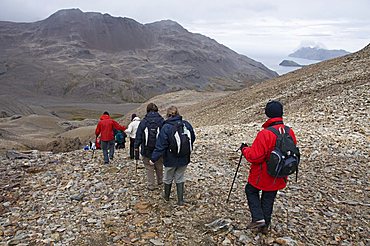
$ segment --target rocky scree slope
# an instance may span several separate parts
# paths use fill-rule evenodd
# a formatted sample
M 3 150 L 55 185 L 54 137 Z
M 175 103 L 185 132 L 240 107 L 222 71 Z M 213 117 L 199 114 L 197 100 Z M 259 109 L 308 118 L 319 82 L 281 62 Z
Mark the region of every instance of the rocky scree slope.
M 268 69 L 262 64 L 235 52 L 211 39 L 200 34 L 191 33 L 175 22 L 168 20 L 146 24 L 142 24 L 128 18 L 114 17 L 107 14 L 84 12 L 78 9 L 59 10 L 45 20 L 31 23 L 0 22 L 0 82 L 2 86 L 2 93 L 22 98 L 33 98 L 35 102 L 41 101 L 45 104 L 53 97 L 79 102 L 100 102 L 103 98 L 106 103 L 143 102 L 156 95 L 183 89 L 206 91 L 236 90 L 278 75 L 274 72 Z
M 212 102 L 202 103 L 188 111 L 182 110 L 184 117 L 194 123 L 198 137 L 187 174 L 185 198 L 187 202 L 185 207 L 177 207 L 174 188 L 170 202 L 162 201 L 160 188 L 150 193 L 145 186 L 145 172 L 140 168 L 135 174 L 135 162 L 127 160 L 127 151 L 118 151 L 112 165 L 102 165 L 102 152 L 81 151 L 57 154 L 33 152 L 23 153 L 8 152 L 6 157 L 1 157 L 1 173 L 0 236 L 3 243 L 47 244 L 52 242 L 56 245 L 208 245 L 369 245 L 370 204 L 369 200 L 370 174 L 368 170 L 369 136 L 368 118 L 369 106 L 369 46 L 360 52 L 338 59 L 306 67 L 301 70 Z M 267 97 L 281 100 L 285 106 L 285 121 L 295 130 L 302 153 L 302 161 L 297 183 L 292 177 L 286 188 L 278 193 L 271 230 L 268 236 L 244 229 L 249 222 L 249 214 L 243 189 L 248 172 L 248 164 L 243 160 L 228 204 L 225 203 L 240 155 L 235 151 L 242 141 L 251 142 L 264 121 L 263 110 Z
M 280 194 L 291 193 L 287 196 L 279 197 L 288 216 L 283 223 L 288 224 L 289 235 L 307 244 L 321 245 L 336 244 L 356 244 L 363 245 L 368 243 L 370 205 L 369 192 L 370 173 L 368 169 L 370 144 L 369 120 L 370 104 L 370 44 L 360 51 L 347 56 L 308 66 L 302 69 L 252 87 L 205 104 L 194 105 L 187 115 L 188 119 L 201 129 L 211 130 L 211 137 L 220 142 L 221 149 L 213 147 L 214 142 L 210 141 L 204 146 L 212 146 L 212 151 L 221 152 L 212 154 L 216 158 L 224 153 L 231 153 L 233 143 L 245 141 L 251 143 L 265 120 L 264 107 L 269 99 L 278 99 L 285 105 L 285 122 L 295 130 L 303 156 L 299 174 L 298 183 L 292 182 Z M 277 212 L 277 217 L 284 215 Z M 296 228 L 289 228 L 289 224 L 294 226 Z

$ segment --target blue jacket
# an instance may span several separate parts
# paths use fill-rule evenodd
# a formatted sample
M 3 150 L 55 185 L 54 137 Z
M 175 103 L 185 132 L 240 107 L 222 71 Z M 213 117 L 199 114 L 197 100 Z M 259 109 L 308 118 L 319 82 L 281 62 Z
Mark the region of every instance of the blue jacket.
M 190 156 L 180 157 L 174 154 L 169 151 L 169 138 L 172 131 L 173 126 L 179 122 L 183 122 L 186 127 L 190 132 L 191 136 L 191 142 L 193 146 L 195 139 L 195 134 L 193 128 L 189 122 L 182 120 L 182 116 L 176 115 L 178 116 L 171 117 L 165 121 L 159 134 L 158 138 L 156 142 L 156 146 L 151 157 L 152 162 L 157 161 L 163 155 L 163 163 L 165 167 L 175 167 L 188 165 L 190 161 Z
M 137 130 L 134 144 L 134 148 L 137 149 L 141 144 L 141 155 L 149 158 L 151 157 L 151 153 L 145 153 L 144 149 L 145 137 L 144 131 L 147 126 L 150 123 L 148 122 L 155 121 L 158 125 L 160 129 L 161 129 L 164 122 L 164 118 L 157 112 L 150 112 L 146 114 L 143 120 L 141 120 Z

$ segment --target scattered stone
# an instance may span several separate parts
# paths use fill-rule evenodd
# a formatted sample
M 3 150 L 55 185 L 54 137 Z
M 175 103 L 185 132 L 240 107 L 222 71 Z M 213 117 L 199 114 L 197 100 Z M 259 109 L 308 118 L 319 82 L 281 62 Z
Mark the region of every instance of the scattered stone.
M 277 238 L 276 237 L 275 242 L 281 245 L 293 246 L 297 245 L 296 240 L 295 242 L 292 238 L 288 237 L 284 237 L 282 238 Z
M 154 245 L 158 246 L 162 246 L 165 245 L 162 240 L 158 239 L 150 239 L 149 241 Z
M 220 218 L 222 219 L 218 219 L 208 224 L 205 224 L 205 226 L 209 228 L 211 230 L 215 232 L 224 229 L 229 229 L 232 221 L 229 219 L 224 219 Z

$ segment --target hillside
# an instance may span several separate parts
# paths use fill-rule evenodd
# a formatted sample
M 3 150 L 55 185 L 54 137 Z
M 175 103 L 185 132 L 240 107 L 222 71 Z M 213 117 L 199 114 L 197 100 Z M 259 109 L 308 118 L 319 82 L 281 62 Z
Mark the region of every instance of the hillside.
M 370 71 L 367 68 L 370 61 L 370 47 L 369 45 L 360 51 L 350 55 L 306 66 L 301 69 L 264 82 L 264 83 L 250 87 L 217 99 L 213 103 L 208 102 L 196 106 L 197 110 L 189 110 L 188 117 L 199 126 L 208 125 L 246 123 L 256 121 L 263 121 L 264 117 L 263 113 L 263 109 L 266 103 L 270 99 L 278 99 L 284 104 L 285 108 L 286 116 L 295 120 L 300 121 L 305 120 L 314 123 L 318 119 L 314 117 L 309 117 L 309 114 L 321 114 L 328 117 L 334 113 L 339 117 L 347 111 L 358 113 L 364 112 L 368 104 L 366 95 L 369 84 L 369 75 Z M 335 119 L 330 117 L 329 119 L 333 126 L 337 126 Z M 354 116 L 351 120 L 357 120 Z M 203 117 L 196 117 L 201 114 Z M 304 116 L 300 120 L 300 116 Z
M 1 242 L 6 244 L 107 245 L 369 245 L 369 223 L 370 205 L 369 200 L 370 174 L 368 170 L 370 138 L 369 125 L 370 99 L 370 44 L 362 50 L 353 54 L 308 66 L 296 71 L 237 92 L 189 106 L 181 106 L 180 111 L 195 127 L 197 137 L 191 163 L 187 169 L 185 188 L 186 207 L 176 207 L 175 189 L 173 187 L 169 203 L 160 198 L 161 188 L 150 193 L 145 187 L 145 173 L 141 163 L 136 173 L 135 163 L 127 159 L 127 150 L 116 153 L 113 165 L 102 165 L 102 153 L 79 150 L 67 153 L 54 154 L 47 152 L 30 151 L 21 153 L 8 152 L 8 157 L 1 156 L 1 185 L 0 222 Z M 275 203 L 271 232 L 266 236 L 245 229 L 250 220 L 244 189 L 248 172 L 248 164 L 243 159 L 229 202 L 225 202 L 235 173 L 240 154 L 236 150 L 242 142 L 251 143 L 265 119 L 264 107 L 268 99 L 279 99 L 285 106 L 285 122 L 293 128 L 296 133 L 302 155 L 302 160 L 297 183 L 293 178 L 289 180 L 287 188 L 279 192 Z
M 45 20 L 31 23 L 17 23 L 0 21 L 0 83 L 2 87 L 1 94 L 6 94 L 33 105 L 42 105 L 46 107 L 56 99 L 72 103 L 92 102 L 97 103 L 114 103 L 143 102 L 156 95 L 185 89 L 201 91 L 213 91 L 236 90 L 278 75 L 264 66 L 264 65 L 245 56 L 241 55 L 203 35 L 191 33 L 174 21 L 165 20 L 143 25 L 132 19 L 119 17 L 113 17 L 107 14 L 84 12 L 78 9 L 59 10 Z

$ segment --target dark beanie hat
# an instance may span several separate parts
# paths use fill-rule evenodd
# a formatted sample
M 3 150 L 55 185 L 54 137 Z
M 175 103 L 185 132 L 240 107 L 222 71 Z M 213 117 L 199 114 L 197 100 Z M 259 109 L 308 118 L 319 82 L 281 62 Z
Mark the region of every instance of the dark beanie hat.
M 137 116 L 134 112 L 131 117 L 131 121 Z
M 278 101 L 269 101 L 266 106 L 265 109 L 265 113 L 269 118 L 282 117 L 283 113 L 283 105 Z

